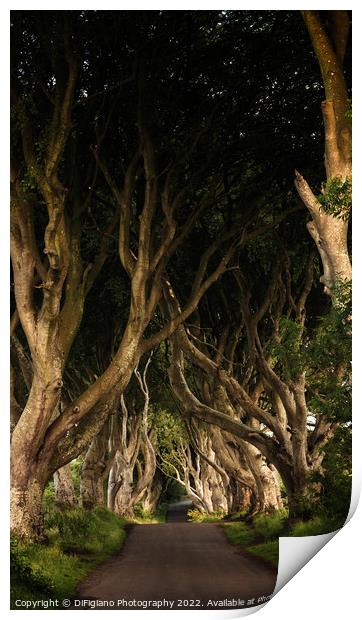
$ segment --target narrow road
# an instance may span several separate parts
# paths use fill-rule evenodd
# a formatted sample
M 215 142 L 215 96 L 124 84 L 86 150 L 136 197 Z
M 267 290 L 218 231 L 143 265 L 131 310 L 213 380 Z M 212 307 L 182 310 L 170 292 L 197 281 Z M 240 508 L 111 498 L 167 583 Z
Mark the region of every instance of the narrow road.
M 104 608 L 117 609 L 151 609 L 157 606 L 161 609 L 208 609 L 224 607 L 241 607 L 252 599 L 256 599 L 248 605 L 257 604 L 257 598 L 272 594 L 276 582 L 277 572 L 257 558 L 248 557 L 237 548 L 228 543 L 222 529 L 214 524 L 192 524 L 186 522 L 186 511 L 189 506 L 185 503 L 170 507 L 167 523 L 163 524 L 132 526 L 124 546 L 119 554 L 95 569 L 78 588 L 79 604 L 72 608 L 88 608 L 97 601 L 114 601 L 113 606 Z M 218 602 L 233 599 L 232 605 Z

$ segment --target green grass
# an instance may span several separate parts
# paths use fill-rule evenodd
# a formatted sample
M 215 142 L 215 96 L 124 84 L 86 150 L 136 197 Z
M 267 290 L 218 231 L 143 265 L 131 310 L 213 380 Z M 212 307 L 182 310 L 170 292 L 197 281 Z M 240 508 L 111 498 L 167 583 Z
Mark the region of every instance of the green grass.
M 167 522 L 166 521 L 168 507 L 168 503 L 161 503 L 157 508 L 157 510 L 153 513 L 146 510 L 140 505 L 136 505 L 134 509 L 134 516 L 127 518 L 127 522 L 138 524 L 154 524 Z
M 278 566 L 279 546 L 279 536 L 293 536 L 297 537 L 318 535 L 331 532 L 342 526 L 337 523 L 330 520 L 322 516 L 317 516 L 307 521 L 297 521 L 292 526 L 288 525 L 288 512 L 283 509 L 270 514 L 260 514 L 255 516 L 250 525 L 248 525 L 244 522 L 230 522 L 222 525 L 224 531 L 229 541 L 233 544 L 241 546 L 251 553 L 271 562 L 274 566 Z
M 319 535 L 329 533 L 334 531 L 342 526 L 335 523 L 328 519 L 321 517 L 315 517 L 306 522 L 300 521 L 295 522 L 290 529 L 288 535 L 298 537 Z
M 18 551 L 28 563 L 31 569 L 33 575 L 39 575 L 50 585 L 54 598 L 60 598 L 69 597 L 73 594 L 76 583 L 86 575 L 89 568 L 93 568 L 96 563 L 90 559 L 85 561 L 73 554 L 66 554 L 57 546 L 34 545 L 19 546 Z M 20 584 L 22 589 L 26 589 L 27 585 L 29 590 L 33 593 L 33 580 L 14 585 L 15 592 Z M 16 598 L 22 598 L 17 595 Z
M 241 545 L 245 547 L 252 544 L 255 540 L 255 533 L 252 528 L 248 526 L 244 523 L 240 522 L 241 523 L 224 523 L 222 527 L 224 531 L 229 542 L 230 542 L 234 545 Z
M 273 541 L 269 540 L 260 544 L 256 544 L 262 536 L 262 531 L 265 536 L 270 536 L 272 531 L 276 531 L 275 520 L 271 520 L 270 526 L 267 524 L 266 519 L 271 518 L 266 515 L 259 515 L 263 520 L 253 518 L 253 525 L 248 525 L 243 522 L 233 522 L 225 523 L 222 527 L 229 541 L 233 544 L 241 546 L 249 552 L 270 562 L 276 566 L 278 565 L 279 549 L 279 543 L 278 539 Z M 255 528 L 255 519 L 257 526 Z
M 280 514 L 274 514 L 272 515 L 259 515 L 253 519 L 252 525 L 248 525 L 242 521 L 237 523 L 226 523 L 222 526 L 228 540 L 234 545 L 238 545 L 242 547 L 247 551 L 270 562 L 275 566 L 278 566 L 279 552 L 279 540 L 269 540 L 259 544 L 255 544 L 262 538 L 269 538 L 277 536 L 276 532 L 280 532 L 280 525 L 284 520 L 284 515 Z
M 275 566 L 278 566 L 279 554 L 279 541 L 277 540 L 275 541 L 271 541 L 248 547 L 247 550 L 253 554 L 258 556 L 270 562 Z
M 253 528 L 257 536 L 264 539 L 266 541 L 272 540 L 280 536 L 285 529 L 288 515 L 287 511 L 284 509 L 279 509 L 270 514 L 259 514 L 254 517 L 253 522 Z
M 250 511 L 244 510 L 242 511 L 236 512 L 231 515 L 230 519 L 233 521 L 239 520 L 244 518 L 248 516 L 249 512 Z
M 251 545 L 255 540 L 255 533 L 252 528 L 248 526 L 243 522 L 233 523 L 232 522 L 223 524 L 223 529 L 228 539 L 232 544 L 246 546 Z
M 187 513 L 188 521 L 195 523 L 203 523 L 220 522 L 225 516 L 225 512 L 203 513 L 196 509 L 190 509 Z
M 48 514 L 46 521 L 49 544 L 45 545 L 37 544 L 23 544 L 13 539 L 11 546 L 11 566 L 12 570 L 11 589 L 11 597 L 12 609 L 16 599 L 31 600 L 38 600 L 52 598 L 70 598 L 74 596 L 77 583 L 83 579 L 93 568 L 120 549 L 126 536 L 124 529 L 126 522 L 104 508 L 98 508 L 92 511 L 76 509 L 64 513 L 56 511 Z

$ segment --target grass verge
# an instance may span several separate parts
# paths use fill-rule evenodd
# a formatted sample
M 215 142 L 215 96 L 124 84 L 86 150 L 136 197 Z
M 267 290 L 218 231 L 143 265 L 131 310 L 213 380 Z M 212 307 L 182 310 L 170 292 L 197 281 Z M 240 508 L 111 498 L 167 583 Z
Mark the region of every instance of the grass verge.
M 256 535 L 254 530 L 249 526 L 242 522 L 234 523 L 230 522 L 222 525 L 224 531 L 228 539 L 232 544 L 244 546 L 248 546 L 254 543 Z
M 111 555 L 119 551 L 126 536 L 124 528 L 126 522 L 104 508 L 97 508 L 92 511 L 77 509 L 65 512 L 53 512 L 47 516 L 46 522 L 49 541 L 48 545 L 34 544 L 23 544 L 15 539 L 11 540 L 11 609 L 20 609 L 14 604 L 17 599 L 33 601 L 35 600 L 72 598 L 75 593 L 76 585 L 92 570 Z
M 243 522 L 229 522 L 222 525 L 224 531 L 229 541 L 233 544 L 239 545 L 249 552 L 260 557 L 278 567 L 279 549 L 279 536 L 297 537 L 318 535 L 331 532 L 342 526 L 342 525 L 323 516 L 317 516 L 307 521 L 298 521 L 291 525 L 288 524 L 288 512 L 284 509 L 282 509 L 270 514 L 260 514 L 255 516 L 250 525 Z
M 274 540 L 276 541 L 271 541 L 248 547 L 248 551 L 257 556 L 271 563 L 277 567 L 279 559 L 279 540 Z
M 157 508 L 155 512 L 150 512 L 146 510 L 140 505 L 136 505 L 134 509 L 134 516 L 127 518 L 128 523 L 141 524 L 154 524 L 167 522 L 166 521 L 168 507 L 168 503 L 161 503 Z
M 343 527 L 343 523 L 329 519 L 317 516 L 309 520 L 304 522 L 300 521 L 295 522 L 291 527 L 287 535 L 292 536 L 298 537 L 319 535 L 329 533 Z
M 221 511 L 219 512 L 207 513 L 203 513 L 196 509 L 191 509 L 187 511 L 188 521 L 195 523 L 207 523 L 218 522 L 222 521 L 225 516 L 225 513 Z
M 270 540 L 272 531 L 274 531 L 275 517 L 270 527 L 266 526 L 263 520 L 263 527 L 260 527 L 260 520 L 255 522 L 254 518 L 252 526 L 242 522 L 233 523 L 231 522 L 223 524 L 222 527 L 229 541 L 233 544 L 241 546 L 247 551 L 269 562 L 277 567 L 279 556 L 279 540 Z M 263 516 L 264 520 L 267 518 L 264 514 Z M 265 540 L 267 537 L 269 540 Z
M 223 525 L 224 532 L 230 542 L 241 546 L 250 553 L 263 559 L 277 567 L 279 558 L 279 536 L 283 534 L 287 525 L 288 512 L 285 509 L 279 509 L 270 514 L 259 514 L 254 517 L 250 525 L 248 525 L 244 522 L 228 523 Z

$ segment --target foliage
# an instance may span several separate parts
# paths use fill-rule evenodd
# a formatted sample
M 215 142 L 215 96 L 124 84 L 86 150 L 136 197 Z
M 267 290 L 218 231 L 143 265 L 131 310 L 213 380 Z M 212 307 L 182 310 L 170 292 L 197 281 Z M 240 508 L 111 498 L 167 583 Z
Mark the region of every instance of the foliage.
M 183 225 L 192 205 L 207 204 L 207 215 L 200 218 L 167 267 L 181 302 L 187 298 L 202 250 L 236 224 L 248 232 L 266 225 L 269 229 L 240 250 L 240 264 L 248 257 L 250 277 L 262 279 L 262 291 L 273 267 L 273 258 L 282 247 L 291 255 L 294 270 L 305 273 L 301 255 L 307 256 L 311 242 L 307 234 L 304 220 L 294 213 L 284 225 L 271 227 L 277 215 L 293 206 L 292 169 L 310 160 L 310 172 L 319 178 L 321 121 L 319 107 L 322 84 L 310 47 L 308 35 L 297 12 L 214 11 L 148 12 L 70 12 L 67 17 L 76 36 L 72 38 L 80 68 L 72 113 L 72 129 L 60 169 L 60 179 L 67 192 L 67 213 L 78 213 L 81 203 L 81 256 L 85 265 L 93 261 L 114 211 L 114 201 L 102 174 L 94 174 L 95 189 L 90 192 L 94 141 L 102 136 L 102 155 L 120 187 L 122 172 L 135 149 L 139 88 L 131 81 L 124 97 L 118 81 L 133 73 L 133 56 L 145 61 L 151 133 L 154 140 L 160 194 L 166 171 L 171 168 L 171 195 L 176 195 L 180 186 L 187 189 L 177 216 Z M 37 160 L 41 159 L 49 146 L 52 106 L 64 78 L 60 49 L 62 16 L 55 12 L 14 12 L 12 20 L 14 54 L 12 73 L 19 95 L 12 109 L 14 157 L 20 164 L 20 184 L 34 202 L 36 238 L 42 238 L 44 206 L 39 198 L 33 170 L 24 163 L 20 134 L 28 122 L 33 130 Z M 292 380 L 302 369 L 307 371 L 308 407 L 313 414 L 346 425 L 350 419 L 350 295 L 341 286 L 334 291 L 331 311 L 316 324 L 318 301 L 313 308 L 304 329 L 289 316 L 280 319 L 278 342 L 272 342 L 270 353 L 283 379 Z M 112 552 L 123 539 L 122 522 L 101 509 L 89 514 L 77 509 L 68 513 L 53 512 L 54 484 L 49 482 L 44 497 L 47 527 L 53 547 L 34 549 L 41 566 L 82 561 L 63 552 L 98 554 Z M 85 363 L 108 328 L 113 335 L 117 316 L 119 334 L 129 312 L 130 284 L 119 268 L 116 236 L 110 236 L 107 261 L 87 302 L 79 334 L 71 355 Z M 324 449 L 326 471 L 317 481 L 323 486 L 320 509 L 341 519 L 349 502 L 350 476 L 350 427 L 344 426 Z M 157 393 L 158 405 L 164 409 L 150 416 L 156 428 L 158 456 L 163 457 L 162 469 L 166 476 L 174 476 L 183 442 L 189 442 L 183 421 L 164 401 L 164 384 Z M 329 178 L 319 198 L 321 209 L 340 219 L 348 219 L 351 206 L 351 179 Z M 241 522 L 225 526 L 227 531 L 243 544 L 259 535 L 268 540 L 281 532 L 283 518 L 275 514 L 255 517 L 252 529 Z M 207 305 L 209 334 L 214 320 L 217 332 L 233 304 L 239 306 L 231 273 L 225 274 L 227 307 L 226 313 L 213 312 L 219 284 L 213 287 L 197 312 Z M 133 204 L 135 218 L 131 228 L 131 249 L 134 254 L 142 192 L 142 173 L 137 172 Z M 139 523 L 162 519 L 162 514 L 151 515 L 138 506 L 135 511 Z M 161 236 L 159 211 L 154 217 L 156 247 Z M 163 319 L 158 310 L 148 330 L 159 329 Z M 78 485 L 79 460 L 71 464 Z M 247 349 L 246 339 L 240 336 L 239 351 Z M 192 510 L 192 519 L 198 522 L 206 519 Z M 180 493 L 176 483 L 169 486 L 170 492 Z M 305 110 L 303 115 L 295 116 L 296 108 Z M 160 346 L 167 359 L 167 343 Z M 162 375 L 166 377 L 166 365 L 163 361 Z
M 251 526 L 243 522 L 235 523 L 225 523 L 222 527 L 229 541 L 233 544 L 242 546 L 249 552 L 262 558 L 277 566 L 279 554 L 279 536 L 295 536 L 297 537 L 317 535 L 332 532 L 342 526 L 342 523 L 338 524 L 336 520 L 325 515 L 316 516 L 306 521 L 297 521 L 289 527 L 287 519 L 288 515 L 287 510 L 281 509 L 269 515 L 260 513 L 254 517 Z M 263 537 L 265 542 L 254 544 Z
M 167 503 L 171 503 L 180 501 L 188 499 L 186 494 L 185 489 L 178 481 L 169 478 L 167 481 L 167 487 L 163 490 L 161 498 Z
M 33 544 L 22 547 L 22 553 L 31 568 L 32 572 L 40 576 L 46 583 L 50 584 L 52 594 L 52 598 L 56 598 L 71 597 L 74 593 L 75 585 L 98 563 L 92 558 L 84 559 L 72 554 L 65 553 L 60 547 L 55 545 L 48 546 L 37 544 Z M 38 594 L 37 598 L 41 600 L 49 597 L 48 588 L 34 591 L 32 580 L 27 580 L 22 583 L 23 595 L 15 598 L 32 598 L 33 594 Z M 12 582 L 15 593 L 18 589 L 19 582 L 16 575 L 12 575 Z
M 168 504 L 164 502 L 159 504 L 156 511 L 153 513 L 145 509 L 141 504 L 137 504 L 134 508 L 134 517 L 127 518 L 129 522 L 141 524 L 158 523 L 162 523 L 166 521 L 166 516 L 167 514 Z
M 80 474 L 83 460 L 83 456 L 79 456 L 79 457 L 73 460 L 70 464 L 75 494 L 78 499 L 80 495 Z
M 53 542 L 57 543 L 64 551 L 69 550 L 77 552 L 100 553 L 114 553 L 119 547 L 124 538 L 124 534 L 123 527 L 126 522 L 115 515 L 115 514 L 102 507 L 98 507 L 92 511 L 87 511 L 80 508 L 76 508 L 65 512 L 55 510 L 46 516 L 46 528 L 50 531 Z
M 179 469 L 179 455 L 184 445 L 188 443 L 188 438 L 186 429 L 182 419 L 177 412 L 172 412 L 162 409 L 154 411 L 154 421 L 156 428 L 157 437 L 156 442 L 159 459 L 159 467 L 166 476 L 175 477 L 175 469 Z
M 55 495 L 55 491 L 53 477 L 48 482 L 45 488 L 43 496 L 43 507 L 45 515 L 49 515 L 51 520 L 54 515 Z M 79 498 L 80 480 L 80 473 L 82 460 L 79 456 L 77 459 L 73 460 L 70 464 L 73 484 L 76 497 Z
M 48 515 L 47 520 L 48 534 L 50 543 L 46 545 L 36 544 L 22 544 L 13 539 L 11 543 L 11 586 L 12 606 L 17 598 L 33 600 L 52 597 L 57 598 L 71 597 L 74 593 L 77 583 L 89 573 L 95 566 L 120 549 L 125 538 L 124 521 L 104 508 L 100 507 L 92 511 L 78 509 L 66 512 L 54 511 L 52 516 Z
M 253 527 L 256 535 L 261 537 L 268 541 L 277 537 L 280 535 L 285 527 L 285 524 L 288 517 L 288 513 L 286 509 L 275 510 L 272 514 L 259 514 L 254 517 L 253 522 Z
M 255 541 L 255 533 L 253 529 L 249 526 L 242 522 L 234 523 L 224 523 L 222 527 L 229 541 L 233 544 L 238 545 L 247 546 L 251 544 Z
M 333 292 L 333 302 L 329 313 L 325 316 L 320 318 L 319 322 L 314 332 L 314 338 L 309 341 L 307 350 L 309 358 L 308 384 L 311 392 L 311 397 L 308 404 L 314 414 L 323 414 L 326 420 L 342 422 L 349 422 L 351 418 L 351 395 L 352 397 L 350 364 L 351 358 L 351 287 L 349 283 L 338 283 Z
M 250 510 L 242 510 L 244 511 L 239 511 L 232 514 L 230 518 L 231 518 L 232 521 L 236 521 L 244 518 L 248 515 L 249 511 Z
M 50 513 L 52 512 L 54 508 L 55 498 L 55 493 L 54 482 L 52 478 L 51 480 L 49 480 L 45 488 L 42 501 L 43 503 L 43 507 L 45 514 Z
M 195 523 L 212 522 L 216 522 L 221 521 L 225 516 L 225 512 L 221 511 L 217 511 L 210 513 L 203 513 L 196 509 L 191 509 L 187 511 L 188 521 Z
M 291 380 L 303 370 L 305 363 L 305 358 L 301 349 L 301 343 L 303 332 L 303 327 L 295 321 L 290 318 L 283 316 L 280 320 L 278 337 L 269 345 L 269 352 L 272 357 L 281 367 L 281 376 L 286 380 Z
M 337 429 L 333 437 L 324 447 L 323 474 L 319 474 L 315 478 L 322 488 L 319 500 L 319 507 L 322 512 L 328 519 L 333 520 L 333 530 L 342 527 L 349 510 L 351 496 L 352 474 L 352 446 L 351 437 L 352 429 L 351 425 L 343 425 Z
M 317 516 L 307 521 L 298 521 L 294 523 L 291 527 L 289 534 L 291 536 L 299 537 L 319 535 L 329 533 L 337 529 L 334 522 L 330 519 L 321 516 L 319 517 Z
M 27 548 L 22 545 L 13 535 L 10 542 L 10 560 L 11 582 L 11 590 L 10 594 L 12 602 L 20 598 L 24 598 L 24 592 L 27 596 L 29 590 L 30 600 L 35 600 L 39 597 L 52 597 L 54 593 L 54 587 L 50 579 L 35 566 L 30 562 L 27 552 Z
M 352 183 L 351 178 L 341 179 L 343 178 L 337 176 L 335 177 L 331 177 L 324 185 L 322 189 L 322 193 L 317 197 L 322 207 L 324 212 L 337 218 L 345 220 L 348 220 L 350 215 L 352 204 Z
M 235 523 L 224 523 L 223 529 L 229 541 L 233 544 L 242 546 L 249 552 L 262 558 L 270 562 L 274 565 L 278 566 L 279 548 L 279 542 L 277 538 L 275 541 L 276 531 L 276 515 L 272 521 L 270 516 L 260 514 L 259 517 L 264 518 L 263 527 L 258 531 L 255 527 L 255 523 L 256 517 L 254 518 L 252 527 L 243 522 Z M 267 542 L 255 544 L 262 531 L 265 536 Z M 270 524 L 267 528 L 265 523 L 269 518 Z M 279 519 L 278 523 L 284 522 L 279 514 Z M 272 535 L 271 534 L 274 525 L 274 531 Z M 274 538 L 274 540 L 269 540 L 269 538 Z M 281 513 L 283 511 L 275 511 Z M 277 532 L 280 533 L 280 528 Z

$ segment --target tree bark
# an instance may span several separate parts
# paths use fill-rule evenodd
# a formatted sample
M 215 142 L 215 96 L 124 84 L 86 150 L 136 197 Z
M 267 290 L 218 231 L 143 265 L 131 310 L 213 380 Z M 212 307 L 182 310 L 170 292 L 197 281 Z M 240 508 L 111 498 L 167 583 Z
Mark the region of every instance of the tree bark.
M 184 328 L 179 328 L 172 339 L 172 360 L 169 372 L 172 389 L 189 414 L 220 429 L 219 433 L 234 435 L 238 443 L 245 445 L 249 454 L 249 469 L 253 471 L 255 484 L 258 488 L 256 495 L 261 499 L 262 510 L 271 507 L 278 508 L 281 504 L 279 482 L 270 466 L 274 466 L 283 480 L 288 493 L 292 513 L 304 514 L 307 496 L 311 506 L 316 500 L 317 490 L 309 477 L 321 467 L 321 455 L 313 447 L 313 439 L 319 433 L 308 430 L 308 413 L 305 371 L 294 370 L 290 379 L 275 371 L 276 365 L 264 354 L 263 346 L 258 333 L 258 323 L 265 315 L 269 308 L 273 307 L 273 320 L 276 331 L 285 304 L 287 313 L 290 302 L 296 315 L 295 321 L 302 329 L 305 318 L 305 305 L 313 280 L 313 262 L 309 260 L 307 267 L 304 285 L 297 300 L 281 296 L 282 302 L 278 311 L 273 300 L 278 293 L 280 283 L 270 282 L 270 293 L 258 310 L 252 314 L 247 304 L 243 304 L 243 318 L 249 341 L 250 358 L 257 381 L 248 388 L 248 377 L 236 380 L 232 373 L 224 370 L 209 355 L 193 345 Z M 204 373 L 204 379 L 215 388 L 206 390 L 208 402 L 201 402 L 192 392 L 185 378 L 183 352 L 193 365 Z M 218 447 L 219 458 L 226 464 L 225 443 Z M 325 439 L 332 430 L 328 426 L 320 431 Z M 224 468 L 229 472 L 235 467 L 235 459 L 231 459 L 231 465 Z M 301 339 L 298 346 L 303 346 Z M 259 459 L 261 468 L 257 466 Z
M 322 22 L 318 11 L 302 11 L 303 16 L 319 63 L 324 85 L 326 99 L 322 103 L 325 137 L 325 166 L 327 182 L 324 192 L 330 191 L 331 183 L 336 182 L 339 186 L 352 180 L 352 145 L 351 122 L 348 117 L 349 107 L 348 93 L 343 70 L 343 65 L 349 29 L 349 19 L 347 11 L 329 11 L 332 27 L 328 29 Z M 350 198 L 350 190 L 346 191 L 347 195 L 341 205 L 334 204 L 337 212 L 331 214 L 317 198 L 302 175 L 296 172 L 295 185 L 302 200 L 308 209 L 312 219 L 308 224 L 308 229 L 317 247 L 323 266 L 323 274 L 321 278 L 326 294 L 331 295 L 338 282 L 350 282 L 352 274 L 347 238 L 348 233 L 349 209 L 347 202 Z
M 19 539 L 24 540 L 32 539 L 37 542 L 42 542 L 46 541 L 42 508 L 42 498 L 47 480 L 44 476 L 40 477 L 40 472 L 38 467 L 36 471 L 29 471 L 29 468 L 21 468 L 20 463 L 13 473 L 12 484 L 10 490 L 10 516 L 11 530 Z
M 63 510 L 73 508 L 78 505 L 77 497 L 76 497 L 70 464 L 69 463 L 55 472 L 53 476 L 54 480 L 55 496 L 55 503 L 57 507 Z
M 162 480 L 159 474 L 157 469 L 151 484 L 149 484 L 146 490 L 143 500 L 143 504 L 144 510 L 152 514 L 156 511 L 160 498 L 162 491 Z
M 150 397 L 147 382 L 147 371 L 151 360 L 149 356 L 142 373 L 136 368 L 134 373 L 144 400 L 142 414 L 134 414 L 131 418 L 123 395 L 121 401 L 123 418 L 122 420 L 119 446 L 109 480 L 109 507 L 122 516 L 129 516 L 133 514 L 133 508 L 143 497 L 147 489 L 152 483 L 156 470 L 156 463 L 155 452 L 149 435 L 148 424 L 148 418 Z
M 80 505 L 86 509 L 92 509 L 97 506 L 106 504 L 104 484 L 112 467 L 116 453 L 117 447 L 117 423 L 115 418 L 118 414 L 117 407 L 119 399 L 115 395 L 111 394 L 108 400 L 109 405 L 112 409 L 112 413 L 107 419 L 98 435 L 93 438 L 86 453 L 82 466 L 80 474 Z

